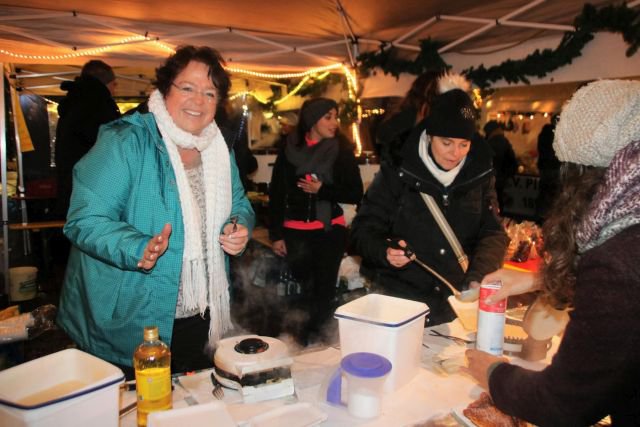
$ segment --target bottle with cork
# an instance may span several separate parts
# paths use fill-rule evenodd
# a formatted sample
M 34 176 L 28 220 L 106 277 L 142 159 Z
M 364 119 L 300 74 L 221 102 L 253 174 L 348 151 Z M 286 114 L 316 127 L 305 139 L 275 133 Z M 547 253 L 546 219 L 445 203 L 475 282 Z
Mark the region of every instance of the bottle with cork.
M 137 427 L 146 427 L 148 414 L 152 412 L 172 409 L 171 368 L 171 355 L 169 347 L 159 339 L 158 326 L 145 326 L 144 331 L 144 341 L 134 350 L 133 363 L 135 372 L 137 403 Z

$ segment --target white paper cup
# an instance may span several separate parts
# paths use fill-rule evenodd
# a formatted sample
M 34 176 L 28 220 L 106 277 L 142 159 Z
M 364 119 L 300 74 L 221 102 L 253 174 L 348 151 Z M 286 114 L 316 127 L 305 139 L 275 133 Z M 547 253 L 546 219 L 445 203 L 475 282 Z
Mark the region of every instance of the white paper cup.
M 9 269 L 10 293 L 10 298 L 12 302 L 15 302 L 29 300 L 35 298 L 37 291 L 36 277 L 38 269 L 36 267 L 28 266 L 23 267 L 14 267 Z

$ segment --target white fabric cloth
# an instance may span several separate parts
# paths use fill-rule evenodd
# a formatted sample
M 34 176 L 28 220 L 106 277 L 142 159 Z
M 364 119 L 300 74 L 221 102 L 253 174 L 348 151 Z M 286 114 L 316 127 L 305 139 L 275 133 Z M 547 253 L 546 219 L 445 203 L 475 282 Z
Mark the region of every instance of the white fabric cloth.
M 199 223 L 198 227 L 201 231 L 201 237 L 205 260 L 207 255 L 206 240 L 206 227 L 203 226 L 206 222 L 206 208 L 204 178 L 201 161 L 196 167 L 188 168 L 184 168 L 189 182 L 194 199 L 193 208 L 198 210 L 198 214 L 193 216 L 199 218 Z M 176 319 L 185 318 L 197 315 L 199 311 L 196 307 L 186 310 L 184 306 L 183 298 L 183 285 L 181 281 L 177 300 L 175 316 Z
M 210 314 L 209 343 L 214 345 L 231 326 L 228 282 L 225 267 L 225 255 L 218 241 L 219 235 L 231 212 L 231 183 L 230 160 L 228 149 L 223 137 L 214 120 L 197 136 L 183 130 L 176 125 L 166 108 L 163 95 L 156 89 L 149 98 L 149 110 L 153 113 L 169 155 L 174 172 L 179 194 L 185 233 L 182 271 L 181 278 L 183 303 L 185 311 L 196 307 L 202 316 L 209 307 Z M 178 149 L 196 149 L 200 152 L 204 176 L 206 216 L 205 229 L 207 250 L 203 251 L 199 213 L 194 206 L 196 202 L 190 187 Z
M 420 137 L 418 151 L 419 149 L 419 156 L 429 171 L 440 183 L 446 187 L 450 186 L 462 168 L 466 160 L 466 157 L 455 167 L 448 171 L 442 170 L 435 162 L 433 158 L 429 155 L 428 150 L 431 140 L 424 130 Z

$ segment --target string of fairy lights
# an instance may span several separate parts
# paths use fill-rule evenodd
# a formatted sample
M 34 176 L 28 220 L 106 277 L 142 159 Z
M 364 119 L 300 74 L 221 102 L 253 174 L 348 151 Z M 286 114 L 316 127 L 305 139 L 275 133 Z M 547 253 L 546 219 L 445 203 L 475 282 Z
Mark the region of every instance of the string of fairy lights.
M 340 63 L 336 63 L 324 66 L 312 68 L 305 71 L 284 73 L 269 73 L 250 70 L 232 66 L 224 67 L 229 73 L 245 75 L 258 78 L 278 80 L 302 78 L 295 88 L 279 99 L 273 100 L 273 104 L 277 106 L 298 93 L 310 79 L 321 80 L 327 77 L 332 72 L 339 72 L 343 74 L 347 82 L 347 89 L 349 100 L 356 102 L 358 114 L 357 119 L 351 126 L 352 135 L 356 148 L 356 154 L 360 155 L 362 151 L 362 146 L 358 124 L 362 116 L 359 99 L 357 98 L 358 88 L 357 76 L 355 71 Z M 175 53 L 175 49 L 155 38 L 144 35 L 135 35 L 110 44 L 91 48 L 75 50 L 69 53 L 41 55 L 16 53 L 0 47 L 0 54 L 22 60 L 45 60 L 56 61 L 88 56 L 96 56 L 125 45 L 137 43 L 152 43 L 161 49 L 171 53 Z M 249 95 L 261 104 L 267 104 L 271 101 L 252 91 L 242 91 L 231 96 L 230 101 L 241 97 L 243 101 L 243 111 L 247 110 L 246 100 Z M 49 103 L 55 102 L 43 97 Z
M 489 117 L 494 117 L 499 120 L 501 119 L 516 118 L 520 120 L 526 120 L 524 119 L 534 120 L 536 116 L 540 115 L 541 116 L 546 119 L 554 113 L 546 112 L 530 112 L 508 111 L 503 111 L 499 112 L 493 112 L 489 113 Z

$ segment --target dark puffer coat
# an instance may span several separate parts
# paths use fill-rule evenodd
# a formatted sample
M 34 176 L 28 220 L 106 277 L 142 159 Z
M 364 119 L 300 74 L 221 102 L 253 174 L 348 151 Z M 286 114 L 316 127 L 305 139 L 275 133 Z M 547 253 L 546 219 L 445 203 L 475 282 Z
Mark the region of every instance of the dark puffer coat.
M 446 301 L 451 292 L 433 276 L 413 262 L 400 269 L 393 268 L 386 260 L 387 239 L 396 238 L 405 240 L 414 251 L 418 258 L 444 276 L 460 290 L 467 288 L 470 281 L 480 281 L 484 275 L 500 267 L 509 241 L 496 215 L 494 179 L 491 165 L 492 153 L 486 142 L 475 140 L 460 172 L 451 185 L 446 188 L 430 173 L 418 155 L 418 141 L 424 127 L 419 125 L 404 145 L 400 158 L 397 163 L 384 163 L 367 192 L 353 224 L 351 237 L 355 251 L 363 257 L 361 272 L 372 279 L 377 289 L 387 294 L 425 302 L 431 309 L 429 324 L 436 324 L 452 320 L 454 316 Z M 450 246 L 418 192 L 424 192 L 434 197 L 469 258 L 469 271 L 464 274 Z
M 67 95 L 60 103 L 58 107 L 59 118 L 56 130 L 56 164 L 58 183 L 58 199 L 55 210 L 55 216 L 66 219 L 72 188 L 72 172 L 74 165 L 95 145 L 100 126 L 110 122 L 120 117 L 120 112 L 108 88 L 96 78 L 89 76 L 81 76 L 72 81 L 63 82 L 60 86 L 62 90 L 68 91 Z

